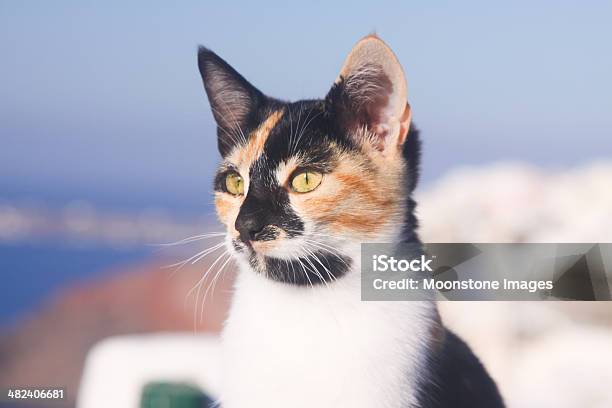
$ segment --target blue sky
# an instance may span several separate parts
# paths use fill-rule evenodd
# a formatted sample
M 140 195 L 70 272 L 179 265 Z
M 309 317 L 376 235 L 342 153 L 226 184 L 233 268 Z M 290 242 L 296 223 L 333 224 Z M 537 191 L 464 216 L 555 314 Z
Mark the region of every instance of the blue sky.
M 407 73 L 414 120 L 422 130 L 425 145 L 424 182 L 431 182 L 455 166 L 505 160 L 518 160 L 554 168 L 571 166 L 610 156 L 612 152 L 612 54 L 610 50 L 612 7 L 610 2 L 418 2 L 301 2 L 290 6 L 285 2 L 164 2 L 0 1 L 0 79 L 0 188 L 18 195 L 48 197 L 60 191 L 68 197 L 130 202 L 146 196 L 162 205 L 178 200 L 193 200 L 196 206 L 208 202 L 212 172 L 218 159 L 212 119 L 196 67 L 196 44 L 204 44 L 215 50 L 265 93 L 285 99 L 321 97 L 327 92 L 351 46 L 363 35 L 375 31 L 394 48 Z

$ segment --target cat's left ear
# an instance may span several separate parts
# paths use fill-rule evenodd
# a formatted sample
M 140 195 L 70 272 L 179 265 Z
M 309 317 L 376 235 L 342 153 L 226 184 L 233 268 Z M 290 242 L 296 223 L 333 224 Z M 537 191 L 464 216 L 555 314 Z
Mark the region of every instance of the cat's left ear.
M 378 36 L 370 35 L 359 41 L 354 47 L 346 59 L 339 76 L 326 98 L 326 106 L 337 122 L 340 130 L 353 137 L 359 138 L 358 143 L 368 143 L 376 149 L 385 153 L 400 152 L 407 135 L 410 123 L 411 113 L 407 100 L 407 85 L 403 70 L 392 50 Z
M 249 124 L 253 119 L 259 107 L 265 101 L 265 96 L 225 61 L 211 50 L 201 46 L 198 53 L 198 64 L 203 82 L 212 110 L 213 115 L 218 126 L 218 147 L 222 156 L 226 156 L 235 144 L 239 143 L 244 136 Z

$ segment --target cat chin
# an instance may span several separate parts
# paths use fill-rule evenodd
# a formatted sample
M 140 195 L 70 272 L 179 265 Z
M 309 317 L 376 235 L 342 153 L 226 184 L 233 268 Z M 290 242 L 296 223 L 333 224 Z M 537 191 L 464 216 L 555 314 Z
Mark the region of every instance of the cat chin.
M 338 254 L 330 254 L 322 251 L 318 252 L 313 252 L 307 256 L 286 259 L 267 256 L 260 254 L 251 250 L 248 256 L 248 266 L 253 272 L 261 275 L 273 281 L 298 286 L 308 286 L 312 287 L 320 285 L 328 285 L 340 279 L 350 271 L 353 263 L 349 257 Z

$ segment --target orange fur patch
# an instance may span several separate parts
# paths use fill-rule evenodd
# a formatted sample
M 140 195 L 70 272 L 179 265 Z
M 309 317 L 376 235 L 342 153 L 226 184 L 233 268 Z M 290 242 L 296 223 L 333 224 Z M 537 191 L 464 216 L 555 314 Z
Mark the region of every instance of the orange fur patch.
M 362 154 L 339 152 L 338 165 L 331 174 L 326 174 L 320 187 L 311 193 L 300 195 L 292 195 L 292 202 L 299 214 L 327 228 L 332 232 L 345 234 L 358 233 L 361 237 L 375 236 L 391 223 L 402 222 L 399 218 L 403 215 L 402 197 L 404 193 L 404 186 L 399 183 L 404 170 L 401 160 L 390 160 L 381 155 L 371 157 L 369 161 Z
M 240 168 L 248 169 L 252 163 L 260 157 L 263 152 L 265 144 L 271 131 L 283 116 L 284 111 L 278 110 L 270 114 L 266 120 L 262 122 L 260 126 L 249 136 L 247 145 L 238 148 L 230 154 L 229 159 L 232 162 Z
M 226 193 L 216 192 L 215 195 L 215 204 L 218 218 L 227 228 L 228 232 L 230 232 L 232 236 L 236 236 L 237 232 L 235 228 L 235 221 L 243 201 L 243 196 L 232 196 Z

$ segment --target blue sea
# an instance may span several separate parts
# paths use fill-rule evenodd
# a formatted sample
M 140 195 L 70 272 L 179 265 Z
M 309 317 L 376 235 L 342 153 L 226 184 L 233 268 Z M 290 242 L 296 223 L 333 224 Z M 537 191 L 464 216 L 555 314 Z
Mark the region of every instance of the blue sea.
M 0 241 L 0 330 L 18 321 L 29 312 L 34 310 L 46 299 L 61 289 L 85 281 L 101 278 L 122 266 L 137 263 L 151 256 L 155 249 L 149 246 L 132 246 L 126 249 L 121 249 L 92 243 L 77 245 L 73 242 L 68 242 L 60 237 L 44 237 L 44 239 L 12 242 L 8 243 Z M 7 203 L 18 207 L 21 203 L 35 202 L 47 208 L 61 208 L 73 201 L 85 199 L 101 212 L 108 211 L 116 213 L 135 214 L 145 208 L 160 208 L 170 215 L 179 215 L 187 218 L 212 210 L 204 204 L 208 201 L 205 194 L 198 196 L 185 196 L 169 194 L 133 194 L 112 192 L 86 191 L 82 189 L 78 191 L 57 189 L 45 191 L 37 188 L 26 189 L 22 186 L 10 188 L 0 184 L 0 204 Z
M 151 248 L 114 249 L 106 247 L 76 247 L 60 242 L 45 242 L 14 244 L 0 244 L 0 331 L 3 326 L 11 325 L 35 308 L 43 301 L 61 288 L 83 281 L 99 278 L 108 273 L 116 267 L 137 262 L 149 256 L 151 252 Z

